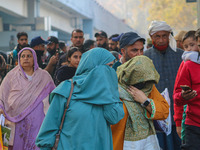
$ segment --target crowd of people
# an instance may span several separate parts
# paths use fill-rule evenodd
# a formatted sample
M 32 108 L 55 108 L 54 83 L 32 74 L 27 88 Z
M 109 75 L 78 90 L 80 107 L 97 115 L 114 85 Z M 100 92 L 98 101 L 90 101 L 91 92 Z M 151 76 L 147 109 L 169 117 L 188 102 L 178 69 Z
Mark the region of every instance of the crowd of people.
M 134 32 L 130 32 L 114 34 L 108 37 L 107 33 L 102 30 L 94 34 L 95 40 L 90 39 L 85 40 L 83 31 L 79 29 L 74 29 L 71 34 L 71 39 L 72 45 L 68 47 L 64 41 L 60 41 L 56 36 L 49 36 L 46 41 L 40 36 L 36 36 L 28 42 L 28 35 L 25 31 L 17 33 L 18 45 L 7 56 L 0 53 L 0 113 L 4 115 L 6 119 L 6 126 L 11 127 L 11 132 L 8 150 L 21 150 L 52 149 L 56 140 L 56 136 L 59 132 L 59 140 L 57 149 L 62 150 L 68 149 L 73 150 L 147 150 L 198 150 L 200 146 L 200 116 L 198 112 L 200 111 L 200 92 L 199 88 L 200 82 L 198 74 L 200 70 L 200 29 L 193 31 L 182 31 L 174 37 L 172 29 L 165 21 L 152 21 L 149 27 L 148 32 L 150 37 L 147 41 L 147 49 L 145 45 L 146 40 Z M 155 128 L 155 121 L 168 119 L 171 114 L 170 127 L 170 135 L 164 132 Z M 167 87 L 170 101 L 171 102 L 167 102 L 162 93 Z

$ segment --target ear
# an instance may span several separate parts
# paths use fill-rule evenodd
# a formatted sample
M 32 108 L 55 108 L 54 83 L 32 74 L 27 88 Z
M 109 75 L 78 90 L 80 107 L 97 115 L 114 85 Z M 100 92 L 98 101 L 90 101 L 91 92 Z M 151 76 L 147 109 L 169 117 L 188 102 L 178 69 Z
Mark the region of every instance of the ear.
M 127 51 L 123 48 L 121 48 L 121 52 L 123 56 L 125 55 L 125 51 Z
M 56 44 L 56 49 L 58 49 L 59 48 L 59 44 Z
M 70 62 L 71 61 L 71 57 L 69 57 L 67 61 Z

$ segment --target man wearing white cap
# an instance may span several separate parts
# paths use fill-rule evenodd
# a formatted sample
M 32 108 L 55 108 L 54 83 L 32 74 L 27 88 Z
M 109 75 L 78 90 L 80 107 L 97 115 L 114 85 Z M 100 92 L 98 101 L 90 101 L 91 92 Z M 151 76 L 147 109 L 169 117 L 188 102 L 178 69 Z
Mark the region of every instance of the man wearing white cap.
M 164 21 L 152 21 L 148 31 L 150 36 L 152 40 L 153 47 L 152 47 L 144 52 L 144 55 L 148 56 L 151 60 L 152 59 L 157 71 L 160 75 L 160 80 L 156 87 L 159 91 L 160 92 L 164 91 L 165 88 L 168 88 L 171 101 L 170 108 L 172 116 L 174 115 L 173 108 L 173 101 L 172 97 L 176 75 L 180 64 L 182 61 L 181 57 L 183 52 L 182 50 L 176 47 L 176 42 L 174 38 L 171 33 L 172 33 L 172 30 L 170 26 Z M 161 148 L 164 150 L 179 150 L 180 148 L 181 141 L 176 132 L 176 128 L 175 123 L 173 120 L 173 116 L 172 119 L 172 132 L 171 134 L 167 136 L 163 133 L 159 133 L 157 134 Z

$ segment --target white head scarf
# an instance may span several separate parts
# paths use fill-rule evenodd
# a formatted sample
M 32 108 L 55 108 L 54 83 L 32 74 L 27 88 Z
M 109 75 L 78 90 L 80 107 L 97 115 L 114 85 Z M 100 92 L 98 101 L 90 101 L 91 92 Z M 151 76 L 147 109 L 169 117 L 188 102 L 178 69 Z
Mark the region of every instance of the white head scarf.
M 155 21 L 152 21 L 150 25 L 148 31 L 150 36 L 151 35 L 152 35 L 159 31 L 167 31 L 171 33 L 172 32 L 172 28 L 164 21 L 159 21 L 153 20 Z M 172 49 L 173 50 L 176 52 L 177 44 L 176 46 L 176 41 L 172 35 L 170 33 L 169 35 L 169 45 Z

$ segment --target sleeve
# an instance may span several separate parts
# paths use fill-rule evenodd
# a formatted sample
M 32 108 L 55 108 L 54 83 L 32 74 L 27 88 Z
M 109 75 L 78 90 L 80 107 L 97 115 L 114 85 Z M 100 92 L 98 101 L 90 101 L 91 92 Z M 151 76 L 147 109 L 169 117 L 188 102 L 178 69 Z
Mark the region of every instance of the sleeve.
M 174 119 L 175 122 L 177 127 L 181 126 L 181 124 L 183 116 L 183 106 L 178 106 L 174 101 L 174 117 L 173 115 Z M 178 70 L 177 75 L 175 80 L 174 89 L 174 93 L 178 85 L 178 82 L 180 75 L 181 72 L 184 64 L 184 62 L 183 60 Z M 174 100 L 175 100 L 174 96 L 173 99 Z
M 108 123 L 112 125 L 113 124 L 115 124 L 119 122 L 124 116 L 123 104 L 120 100 L 120 102 L 116 102 L 111 104 L 108 104 L 103 106 L 104 116 Z
M 169 114 L 169 105 L 168 103 L 160 93 L 155 86 L 154 84 L 153 87 L 153 88 L 151 92 L 148 97 L 149 98 L 151 99 L 152 113 L 151 115 L 145 108 L 145 115 L 148 119 L 157 120 L 163 120 L 167 118 Z
M 181 106 L 175 104 L 177 103 L 174 103 L 174 104 L 174 120 L 176 124 L 177 127 L 180 127 L 182 122 L 183 116 L 183 112 L 184 112 L 182 104 Z
M 175 90 L 174 91 L 173 97 L 175 104 L 181 106 L 179 105 L 184 105 L 190 103 L 191 101 L 192 100 L 187 100 L 183 99 L 182 95 L 181 94 L 182 88 L 181 90 L 180 85 L 187 85 L 191 87 L 191 77 L 190 72 L 188 68 L 188 63 L 184 63 L 186 64 L 184 65 L 180 74 L 180 76 L 177 82 L 177 86 Z
M 62 116 L 64 112 L 65 107 L 66 99 L 62 96 L 55 94 L 53 98 L 52 102 L 47 113 L 41 126 L 40 130 L 36 139 L 36 145 L 42 149 L 43 150 L 51 150 L 55 142 L 55 139 L 56 135 L 58 132 L 62 117 Z

